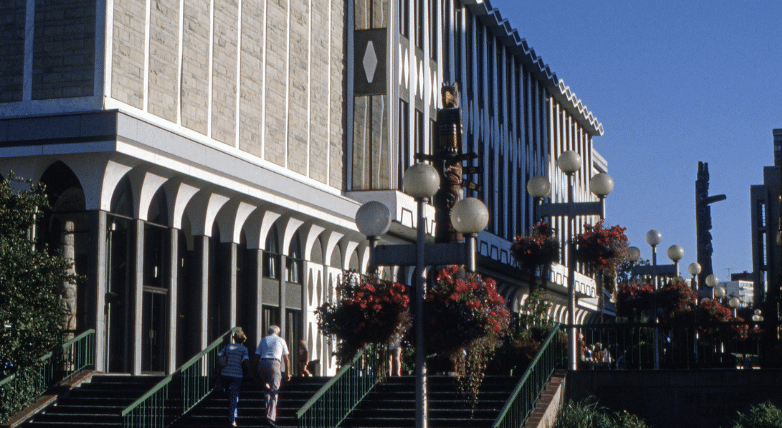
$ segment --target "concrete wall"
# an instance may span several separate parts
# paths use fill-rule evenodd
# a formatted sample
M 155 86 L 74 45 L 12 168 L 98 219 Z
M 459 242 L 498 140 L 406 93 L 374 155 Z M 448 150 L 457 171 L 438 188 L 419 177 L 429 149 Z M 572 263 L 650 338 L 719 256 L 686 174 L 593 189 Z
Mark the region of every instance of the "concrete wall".
M 643 418 L 654 428 L 678 427 L 699 428 L 731 427 L 737 411 L 746 412 L 750 407 L 769 400 L 778 407 L 782 407 L 782 370 L 729 370 L 678 371 L 674 370 L 644 371 L 624 370 L 586 371 L 568 372 L 566 384 L 566 399 L 580 400 L 590 395 L 598 397 L 600 404 L 614 411 L 626 410 Z

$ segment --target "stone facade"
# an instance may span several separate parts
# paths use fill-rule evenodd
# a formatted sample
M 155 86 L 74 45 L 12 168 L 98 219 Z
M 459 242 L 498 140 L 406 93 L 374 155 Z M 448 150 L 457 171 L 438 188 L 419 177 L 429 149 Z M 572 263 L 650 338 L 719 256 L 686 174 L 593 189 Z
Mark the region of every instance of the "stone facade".
M 37 100 L 57 98 L 70 98 L 92 96 L 94 91 L 94 65 L 96 0 L 75 0 L 67 3 L 57 0 L 37 0 L 35 8 L 32 84 L 32 99 Z
M 24 51 L 25 37 L 25 0 L 8 0 L 0 3 L 0 16 L 4 16 L 4 22 L 0 29 L 0 40 L 5 40 L 0 45 L 0 55 L 3 59 L 0 63 L 0 102 L 21 101 L 23 88 Z

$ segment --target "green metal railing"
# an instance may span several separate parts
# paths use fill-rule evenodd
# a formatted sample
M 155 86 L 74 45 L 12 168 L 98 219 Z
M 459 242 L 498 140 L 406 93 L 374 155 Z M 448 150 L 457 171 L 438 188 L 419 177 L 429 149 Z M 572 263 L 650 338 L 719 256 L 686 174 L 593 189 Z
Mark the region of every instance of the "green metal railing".
M 79 371 L 94 365 L 95 349 L 95 330 L 90 329 L 56 347 L 50 352 L 40 358 L 34 366 L 19 369 L 17 372 L 0 381 L 0 416 L 9 416 L 12 412 L 17 411 L 37 399 L 47 390 L 61 381 L 69 378 Z
M 732 368 L 745 365 L 754 366 L 762 366 L 766 363 L 776 363 L 766 359 L 775 357 L 780 342 L 777 338 L 782 324 L 778 322 L 766 322 L 760 325 L 753 322 L 688 322 L 673 323 L 619 323 L 580 325 L 576 326 L 583 337 L 584 346 L 594 345 L 606 349 L 611 357 L 611 364 L 583 363 L 583 368 L 654 369 L 656 359 L 660 368 L 671 369 Z M 659 342 L 655 348 L 655 337 Z
M 165 378 L 121 412 L 124 428 L 138 427 L 143 428 L 163 428 L 171 424 L 185 414 L 208 395 L 212 389 L 216 356 L 224 342 L 230 342 L 231 335 L 241 327 L 237 327 L 224 334 L 170 375 Z
M 563 363 L 565 356 L 565 346 L 559 338 L 560 325 L 556 325 L 541 346 L 540 350 L 525 372 L 491 428 L 508 427 L 518 427 L 522 426 L 532 411 L 539 396 L 556 368 Z
M 329 428 L 338 426 L 379 381 L 383 379 L 387 373 L 385 353 L 383 346 L 369 345 L 362 350 L 315 394 L 297 413 L 298 427 L 318 427 Z

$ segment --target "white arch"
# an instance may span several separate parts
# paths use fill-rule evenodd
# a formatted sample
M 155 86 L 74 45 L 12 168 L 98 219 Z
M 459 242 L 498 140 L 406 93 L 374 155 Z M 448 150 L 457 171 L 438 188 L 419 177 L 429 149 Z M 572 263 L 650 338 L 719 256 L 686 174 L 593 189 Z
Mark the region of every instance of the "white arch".
M 326 244 L 324 249 L 324 264 L 332 265 L 330 264 L 333 252 L 336 248 L 340 241 L 344 236 L 344 234 L 332 230 L 325 232 L 327 235 Z
M 161 176 L 145 170 L 141 166 L 131 170 L 128 174 L 134 199 L 135 215 L 137 219 L 145 221 L 148 220 L 148 214 L 150 205 L 153 198 L 156 193 L 168 179 L 168 177 Z
M 283 254 L 288 255 L 289 254 L 290 244 L 296 232 L 299 228 L 304 222 L 296 218 L 285 216 L 288 218 L 280 221 L 284 222 L 283 229 L 283 235 L 281 251 Z
M 257 206 L 246 203 L 233 198 L 225 204 L 220 210 L 216 219 L 220 232 L 220 238 L 222 243 L 239 243 L 241 239 L 241 235 L 242 229 L 248 217 L 256 210 Z
M 166 201 L 168 205 L 169 224 L 176 229 L 181 229 L 185 210 L 189 202 L 192 198 L 200 189 L 178 180 L 169 180 L 163 185 L 167 196 Z
M 316 241 L 319 237 L 321 233 L 325 231 L 325 227 L 319 225 L 313 224 L 308 225 L 302 228 L 302 229 L 307 231 L 304 234 L 304 245 L 303 252 L 302 256 L 304 260 L 308 261 L 312 261 L 312 253 Z M 319 262 L 318 264 L 324 264 L 325 259 Z
M 341 270 L 348 270 L 351 257 L 356 248 L 358 247 L 359 243 L 351 240 L 346 237 L 340 241 L 340 245 L 342 250 L 342 263 Z
M 192 199 L 185 210 L 191 213 L 190 217 L 192 228 L 192 232 L 195 237 L 200 235 L 211 237 L 213 224 L 217 214 L 224 204 L 228 202 L 229 198 L 202 188 Z

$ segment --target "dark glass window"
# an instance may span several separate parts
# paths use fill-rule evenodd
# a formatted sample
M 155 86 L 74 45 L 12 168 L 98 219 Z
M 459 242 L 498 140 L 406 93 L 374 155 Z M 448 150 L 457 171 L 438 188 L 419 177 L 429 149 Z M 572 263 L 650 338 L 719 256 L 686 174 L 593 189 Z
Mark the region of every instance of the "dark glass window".
M 280 265 L 279 242 L 277 231 L 274 226 L 270 231 L 266 241 L 266 249 L 263 253 L 263 277 L 275 279 L 279 278 Z

